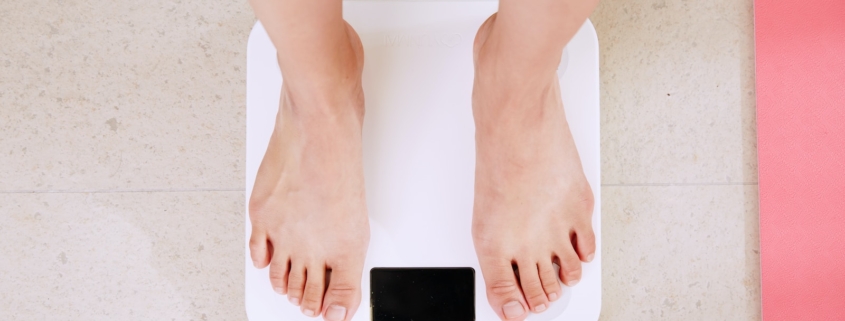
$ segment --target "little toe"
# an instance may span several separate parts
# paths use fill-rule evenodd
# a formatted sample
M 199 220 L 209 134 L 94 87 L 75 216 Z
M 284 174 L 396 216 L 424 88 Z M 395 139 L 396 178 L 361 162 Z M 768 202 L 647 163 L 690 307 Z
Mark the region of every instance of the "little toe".
M 253 265 L 257 268 L 261 269 L 265 267 L 269 264 L 271 259 L 269 255 L 271 246 L 269 244 L 266 233 L 261 229 L 253 227 L 249 243 L 250 255 Z
M 287 284 L 290 267 L 290 263 L 289 259 L 286 255 L 277 252 L 273 256 L 273 258 L 270 264 L 269 274 L 270 282 L 275 292 L 282 295 L 286 294 L 288 289 Z
M 325 264 L 313 264 L 308 267 L 306 273 L 306 280 L 304 292 L 301 302 L 301 308 L 304 315 L 311 317 L 317 317 L 322 309 L 322 305 L 325 288 L 325 274 L 326 269 Z
M 482 273 L 485 279 L 487 290 L 487 295 L 489 303 L 500 317 L 504 320 L 522 320 L 527 315 L 526 304 L 514 271 L 511 262 L 506 261 L 492 263 L 482 264 Z
M 329 272 L 329 283 L 323 303 L 324 310 L 323 314 L 326 321 L 348 321 L 354 314 L 360 303 L 361 297 L 361 273 L 360 269 L 338 268 Z
M 579 256 L 580 260 L 584 262 L 590 262 L 594 259 L 596 248 L 595 235 L 591 225 L 585 224 L 587 226 L 575 230 L 576 238 L 575 247 Z
M 300 306 L 303 297 L 306 279 L 306 267 L 300 262 L 294 261 L 292 260 L 287 282 L 288 289 L 287 292 L 288 300 L 296 306 Z
M 538 267 L 541 283 L 542 281 L 543 288 L 550 302 L 553 302 L 562 296 L 562 291 L 551 257 L 547 260 L 542 260 L 538 263 Z
M 548 298 L 541 281 L 537 263 L 530 261 L 520 261 L 518 267 L 520 285 L 525 298 L 531 310 L 536 313 L 545 311 L 548 306 Z
M 560 279 L 569 287 L 575 286 L 580 281 L 581 275 L 581 263 L 574 249 L 571 245 L 564 245 L 558 255 L 558 260 L 560 267 Z

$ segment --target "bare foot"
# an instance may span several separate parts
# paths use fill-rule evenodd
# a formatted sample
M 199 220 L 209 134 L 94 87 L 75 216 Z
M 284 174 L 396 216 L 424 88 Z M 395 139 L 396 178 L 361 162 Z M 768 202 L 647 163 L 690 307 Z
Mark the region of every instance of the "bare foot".
M 530 70 L 515 68 L 506 51 L 519 48 L 507 48 L 498 43 L 494 14 L 480 29 L 475 42 L 476 77 L 473 94 L 473 109 L 476 126 L 477 162 L 473 225 L 473 239 L 486 284 L 489 303 L 503 320 L 524 320 L 530 311 L 537 313 L 547 310 L 549 303 L 563 296 L 558 277 L 569 286 L 574 286 L 581 278 L 581 263 L 592 260 L 595 250 L 595 242 L 591 222 L 593 195 L 582 169 L 577 151 L 564 113 L 555 70 Z M 559 275 L 555 273 L 553 263 L 561 267 Z
M 253 229 L 250 244 L 251 257 L 257 269 L 269 266 L 271 283 L 277 293 L 286 295 L 291 303 L 301 307 L 303 314 L 313 317 L 321 315 L 328 321 L 347 321 L 352 318 L 361 300 L 361 278 L 369 237 L 369 227 L 365 202 L 361 141 L 361 132 L 364 107 L 361 79 L 363 51 L 356 33 L 348 26 L 348 70 L 341 70 L 330 79 L 285 79 L 277 123 L 265 156 L 259 169 L 249 206 Z M 330 269 L 331 273 L 327 286 L 326 274 Z

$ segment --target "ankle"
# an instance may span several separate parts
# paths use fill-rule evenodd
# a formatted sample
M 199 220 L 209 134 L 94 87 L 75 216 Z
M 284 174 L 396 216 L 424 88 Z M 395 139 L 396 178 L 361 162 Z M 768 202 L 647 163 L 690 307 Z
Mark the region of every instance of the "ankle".
M 548 115 L 560 105 L 553 101 L 560 99 L 554 97 L 559 95 L 558 83 L 554 79 L 548 80 L 516 78 L 512 80 L 486 80 L 482 79 L 476 81 L 473 93 L 473 109 L 476 125 L 481 126 L 492 124 L 499 127 L 503 123 L 515 125 L 526 125 L 537 122 L 543 117 Z
M 347 84 L 332 86 L 307 86 L 293 87 L 286 84 L 283 88 L 282 102 L 279 115 L 294 115 L 302 120 L 341 123 L 345 120 L 350 119 L 355 120 L 358 124 L 362 123 L 364 114 L 364 100 L 363 91 L 360 84 Z
M 476 79 L 488 82 L 493 81 L 497 82 L 499 86 L 512 86 L 530 84 L 530 87 L 536 88 L 549 82 L 557 74 L 557 70 L 562 54 L 562 48 L 558 49 L 551 46 L 531 46 L 526 47 L 524 43 L 520 45 L 514 43 L 513 39 L 507 39 L 497 28 L 495 14 L 483 24 L 479 31 L 474 44 L 474 52 Z

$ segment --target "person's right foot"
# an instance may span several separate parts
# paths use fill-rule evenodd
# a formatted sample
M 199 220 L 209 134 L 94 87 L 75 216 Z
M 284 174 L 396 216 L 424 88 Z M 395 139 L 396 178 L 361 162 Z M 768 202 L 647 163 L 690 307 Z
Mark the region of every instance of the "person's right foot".
M 250 241 L 251 258 L 258 269 L 270 265 L 270 280 L 275 292 L 287 296 L 291 303 L 300 307 L 304 314 L 313 318 L 322 314 L 326 321 L 347 321 L 352 318 L 361 301 L 361 280 L 369 237 L 369 224 L 366 211 L 362 159 L 361 132 L 364 109 L 361 85 L 361 72 L 363 65 L 363 51 L 357 34 L 347 25 L 348 42 L 347 70 L 339 70 L 336 79 L 285 79 L 276 126 L 258 173 L 249 204 L 249 213 L 253 229 Z M 330 271 L 328 285 L 326 275 Z

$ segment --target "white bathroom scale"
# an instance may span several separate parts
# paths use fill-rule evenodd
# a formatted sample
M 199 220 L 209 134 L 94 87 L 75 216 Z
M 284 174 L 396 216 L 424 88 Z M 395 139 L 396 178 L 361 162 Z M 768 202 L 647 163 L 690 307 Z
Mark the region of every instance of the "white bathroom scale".
M 361 304 L 352 321 L 371 321 L 370 274 L 372 268 L 391 267 L 454 267 L 474 269 L 475 320 L 486 321 L 500 320 L 487 302 L 485 286 L 471 237 L 475 163 L 474 126 L 471 107 L 473 76 L 472 45 L 477 29 L 498 8 L 496 1 L 446 2 L 353 1 L 344 3 L 344 17 L 360 35 L 365 51 L 364 87 L 366 110 L 363 132 L 363 149 L 367 202 L 371 228 L 371 238 L 363 273 Z M 598 39 L 592 24 L 587 21 L 566 47 L 559 71 L 563 103 L 586 175 L 595 196 L 595 210 L 592 221 L 596 236 L 597 252 L 593 261 L 583 265 L 583 275 L 579 284 L 571 288 L 563 286 L 564 295 L 544 312 L 528 317 L 530 321 L 598 320 L 601 304 L 601 224 Z M 278 110 L 282 78 L 277 64 L 275 48 L 259 22 L 250 33 L 247 54 L 247 101 L 246 200 L 250 198 L 256 174 L 268 144 Z M 249 253 L 250 219 L 245 215 L 245 303 L 248 319 L 252 321 L 278 321 L 315 320 L 305 316 L 283 296 L 272 291 L 267 269 L 254 269 Z

